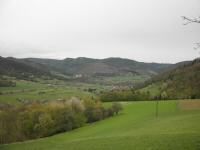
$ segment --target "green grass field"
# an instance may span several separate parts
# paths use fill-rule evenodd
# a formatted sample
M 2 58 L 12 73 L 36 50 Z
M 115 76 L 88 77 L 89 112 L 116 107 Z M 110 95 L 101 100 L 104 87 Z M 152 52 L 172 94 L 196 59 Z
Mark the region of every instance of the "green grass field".
M 93 84 L 75 83 L 66 82 L 58 80 L 56 81 L 47 81 L 33 82 L 21 80 L 17 80 L 16 83 L 16 87 L 0 87 L 0 93 L 1 91 L 0 98 L 0 103 L 17 104 L 24 100 L 28 101 L 30 100 L 34 101 L 36 100 L 40 101 L 45 100 L 52 100 L 65 99 L 69 99 L 74 96 L 75 96 L 81 99 L 88 99 L 95 98 L 95 94 L 87 91 L 88 88 L 96 88 L 97 90 L 101 90 L 102 88 L 101 86 Z
M 126 76 L 122 76 L 106 77 L 104 78 L 104 82 L 106 82 L 108 84 L 116 84 L 131 83 L 135 84 L 137 83 L 141 83 L 150 78 L 148 77 L 150 76 L 144 75 L 137 75 L 133 76 L 127 75 Z
M 191 110 L 189 109 L 185 110 L 180 108 L 177 101 L 159 101 L 159 114 L 157 119 L 155 116 L 155 102 L 151 101 L 152 102 L 135 102 L 123 103 L 124 109 L 122 113 L 118 115 L 102 121 L 97 122 L 75 130 L 54 136 L 46 138 L 18 143 L 0 146 L 0 150 L 59 150 L 63 149 L 72 150 L 134 150 L 132 149 L 141 150 L 196 150 L 200 149 L 200 109 Z
M 73 82 L 54 79 L 52 80 L 36 79 L 37 82 L 34 82 L 22 80 L 18 80 L 12 79 L 16 84 L 16 87 L 0 87 L 0 103 L 16 104 L 20 104 L 23 101 L 30 101 L 28 100 L 35 101 L 44 101 L 51 100 L 66 99 L 70 99 L 70 98 L 75 96 L 81 99 L 87 99 L 96 98 L 97 93 L 98 93 L 105 90 L 112 89 L 112 86 L 116 84 L 125 83 L 130 81 L 132 83 L 138 83 L 143 81 L 147 79 L 149 77 L 147 76 L 117 76 L 113 77 L 105 77 L 101 79 L 95 79 L 95 82 L 89 83 Z M 87 91 L 89 88 L 96 89 L 96 93 L 92 93 Z M 105 85 L 102 83 L 105 83 L 109 85 Z

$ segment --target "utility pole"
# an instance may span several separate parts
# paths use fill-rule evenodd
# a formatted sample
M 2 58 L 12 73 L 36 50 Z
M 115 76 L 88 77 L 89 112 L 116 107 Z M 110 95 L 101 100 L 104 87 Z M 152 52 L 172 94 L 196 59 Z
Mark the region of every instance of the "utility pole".
M 162 97 L 161 93 L 163 92 L 161 92 L 162 90 L 160 86 L 159 90 L 159 94 L 156 98 L 155 104 L 156 102 L 155 111 L 155 117 L 158 118 L 159 108 L 159 101 Z
M 156 102 L 156 109 L 155 107 L 156 111 L 155 109 L 155 115 L 157 119 L 158 117 L 158 97 L 155 102 Z

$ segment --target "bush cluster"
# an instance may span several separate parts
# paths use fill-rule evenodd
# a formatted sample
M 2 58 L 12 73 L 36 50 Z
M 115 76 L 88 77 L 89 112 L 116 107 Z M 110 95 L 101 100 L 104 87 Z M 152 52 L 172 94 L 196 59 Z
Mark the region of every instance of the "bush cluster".
M 41 103 L 34 103 L 27 105 L 20 106 L 16 106 L 5 108 L 0 110 L 0 142 L 1 144 L 38 138 L 50 136 L 59 133 L 69 131 L 82 126 L 87 123 L 91 123 L 114 115 L 118 113 L 122 108 L 120 104 L 114 103 L 110 108 L 104 108 L 101 102 L 97 101 L 89 100 L 80 101 L 80 100 L 76 98 L 72 98 L 71 100 L 63 101 L 56 101 L 43 104 Z

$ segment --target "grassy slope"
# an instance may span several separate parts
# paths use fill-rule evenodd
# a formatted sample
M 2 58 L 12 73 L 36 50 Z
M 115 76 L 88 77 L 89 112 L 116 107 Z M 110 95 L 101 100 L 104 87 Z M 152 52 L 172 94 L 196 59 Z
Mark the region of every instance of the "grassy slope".
M 177 109 L 177 101 L 165 101 L 159 103 L 159 118 L 154 118 L 155 112 L 154 113 L 155 106 L 155 102 L 138 102 L 128 103 L 124 104 L 124 111 L 120 115 L 86 126 L 73 131 L 57 135 L 52 137 L 20 143 L 5 145 L 0 147 L 1 150 L 40 150 L 38 149 L 47 150 L 58 150 L 62 149 L 75 150 L 110 150 L 108 149 L 116 150 L 120 150 L 124 149 L 128 150 L 137 149 L 146 149 L 151 150 L 160 149 L 164 150 L 170 149 L 179 150 L 195 150 L 200 148 L 200 110 L 184 111 Z
M 160 90 L 159 90 L 162 86 L 162 84 L 160 83 L 154 83 L 156 84 L 151 84 L 145 87 L 138 90 L 138 91 L 142 92 L 146 92 L 149 91 L 152 96 L 155 96 L 159 94 L 160 92 Z

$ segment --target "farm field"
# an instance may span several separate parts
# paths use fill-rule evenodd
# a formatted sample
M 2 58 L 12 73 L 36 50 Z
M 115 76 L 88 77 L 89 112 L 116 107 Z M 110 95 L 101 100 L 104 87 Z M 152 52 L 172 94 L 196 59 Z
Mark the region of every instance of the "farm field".
M 37 79 L 37 82 L 34 82 L 22 80 L 12 80 L 16 83 L 16 87 L 0 87 L 0 103 L 16 104 L 20 104 L 21 102 L 36 101 L 45 101 L 54 100 L 65 99 L 69 99 L 74 96 L 75 96 L 80 99 L 95 99 L 97 95 L 100 91 L 103 91 L 108 89 L 112 89 L 112 88 L 115 84 L 129 82 L 127 81 L 134 82 L 141 82 L 147 79 L 149 77 L 143 76 L 126 76 L 124 77 L 119 76 L 115 77 L 106 77 L 101 80 L 99 80 L 94 83 L 69 82 L 55 79 L 53 80 L 49 80 Z M 94 89 L 96 90 L 92 92 L 88 90 L 90 89 Z M 107 85 L 101 84 L 101 82 L 104 83 L 104 82 L 109 85 Z
M 75 150 L 107 150 L 111 149 L 120 150 L 124 149 L 129 150 L 135 149 L 138 150 L 145 150 L 143 149 L 154 150 L 196 150 L 200 149 L 200 108 L 198 107 L 193 107 L 196 102 L 198 106 L 200 106 L 198 100 L 192 101 L 188 100 L 186 103 L 183 99 L 182 101 L 159 101 L 159 108 L 158 118 L 155 117 L 155 102 L 151 101 L 137 102 L 123 102 L 124 109 L 120 114 L 114 117 L 100 121 L 72 131 L 46 138 L 18 143 L 9 144 L 0 146 L 0 150 L 58 150 L 62 149 Z M 109 103 L 104 104 L 109 106 Z M 185 108 L 187 104 L 187 110 Z
M 107 77 L 95 78 L 91 80 L 95 81 L 95 83 L 99 83 L 100 84 L 102 83 L 106 85 L 123 85 L 132 84 L 141 83 L 150 78 L 150 76 L 144 75 L 123 75 L 119 76 Z
M 95 94 L 91 92 L 87 92 L 89 88 L 94 88 L 98 90 L 102 89 L 103 88 L 99 86 L 94 84 L 76 83 L 74 83 L 66 82 L 58 80 L 53 81 L 53 80 L 49 81 L 45 81 L 45 83 L 42 79 L 40 82 L 34 82 L 22 80 L 16 80 L 16 87 L 0 87 L 0 93 L 1 91 L 0 98 L 0 103 L 16 104 L 20 104 L 21 102 L 36 101 L 58 100 L 61 99 L 68 99 L 76 95 L 78 98 L 83 99 L 88 99 L 95 98 Z

